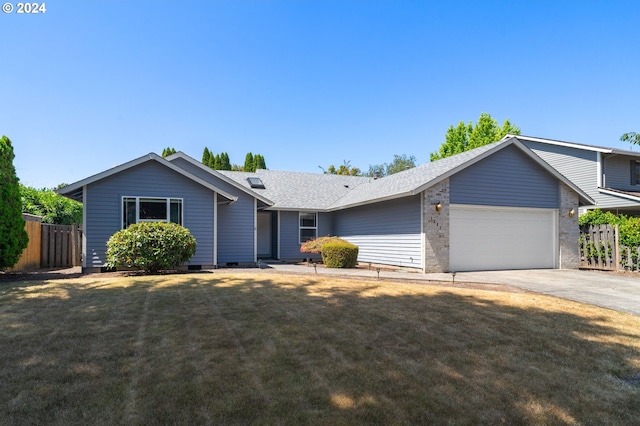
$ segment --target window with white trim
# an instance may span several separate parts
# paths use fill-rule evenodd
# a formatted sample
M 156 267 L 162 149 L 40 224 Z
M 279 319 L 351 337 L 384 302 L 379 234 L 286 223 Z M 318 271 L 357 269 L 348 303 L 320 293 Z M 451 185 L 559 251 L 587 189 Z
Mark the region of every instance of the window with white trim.
M 122 228 L 124 229 L 133 224 L 141 222 L 173 222 L 182 225 L 183 215 L 183 200 L 176 198 L 142 197 L 123 197 L 122 200 L 123 213 L 122 218 Z
M 636 185 L 640 184 L 640 162 L 632 160 L 631 163 L 631 185 Z
M 299 212 L 299 241 L 301 244 L 307 241 L 317 238 L 317 213 L 307 213 Z

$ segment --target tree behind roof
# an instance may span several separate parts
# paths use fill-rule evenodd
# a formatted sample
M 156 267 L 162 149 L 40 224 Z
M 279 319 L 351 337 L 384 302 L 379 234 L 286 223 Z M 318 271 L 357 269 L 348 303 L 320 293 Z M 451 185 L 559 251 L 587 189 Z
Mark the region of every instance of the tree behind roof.
M 469 150 L 495 142 L 499 140 L 508 134 L 520 135 L 520 129 L 512 124 L 508 119 L 505 120 L 502 127 L 487 113 L 482 113 L 475 125 L 470 121 L 467 125 L 461 120 L 456 127 L 450 125 L 445 135 L 445 141 L 441 145 L 438 152 L 434 152 L 430 154 L 431 161 L 433 161 L 451 156 Z

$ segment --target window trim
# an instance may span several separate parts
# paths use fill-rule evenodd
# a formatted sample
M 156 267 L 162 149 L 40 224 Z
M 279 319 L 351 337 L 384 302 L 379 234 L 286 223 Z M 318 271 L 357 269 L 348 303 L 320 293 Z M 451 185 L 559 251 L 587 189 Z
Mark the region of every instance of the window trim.
M 124 211 L 125 205 L 125 200 L 131 201 L 135 199 L 135 223 L 131 223 L 130 225 L 143 222 L 171 222 L 171 203 L 178 200 L 180 207 L 179 216 L 179 220 L 178 224 L 182 226 L 184 222 L 184 199 L 180 197 L 170 197 L 148 196 L 122 196 L 120 206 L 121 219 L 120 221 L 121 229 L 126 229 L 125 222 L 126 220 Z M 165 200 L 166 204 L 166 211 L 167 215 L 165 219 L 140 219 L 140 201 L 145 199 L 156 200 Z
M 298 212 L 298 230 L 299 244 L 303 244 L 304 242 L 312 240 L 318 238 L 318 227 L 319 217 L 318 212 Z M 315 226 L 302 226 L 302 215 L 314 215 L 315 219 Z M 301 232 L 303 229 L 313 229 L 315 232 L 315 237 L 304 241 L 302 241 L 302 237 Z
M 640 161 L 636 160 L 631 160 L 631 185 L 636 186 L 636 185 L 640 185 Z

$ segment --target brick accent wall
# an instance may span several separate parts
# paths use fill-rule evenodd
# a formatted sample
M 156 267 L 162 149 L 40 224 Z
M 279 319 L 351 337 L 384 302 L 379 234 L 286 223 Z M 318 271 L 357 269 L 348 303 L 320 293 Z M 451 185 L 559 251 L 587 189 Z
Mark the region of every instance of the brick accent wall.
M 424 272 L 449 272 L 449 259 L 450 249 L 449 244 L 450 224 L 449 211 L 450 200 L 449 180 L 448 178 L 424 191 L 423 204 L 423 232 L 425 236 L 424 254 L 425 264 L 425 268 Z M 434 206 L 439 203 L 443 204 L 441 210 L 438 212 Z
M 559 181 L 559 218 L 558 222 L 559 230 L 559 269 L 578 269 L 580 264 L 579 251 L 578 205 L 579 201 L 578 194 L 565 184 Z M 575 213 L 571 218 L 568 212 L 573 209 Z

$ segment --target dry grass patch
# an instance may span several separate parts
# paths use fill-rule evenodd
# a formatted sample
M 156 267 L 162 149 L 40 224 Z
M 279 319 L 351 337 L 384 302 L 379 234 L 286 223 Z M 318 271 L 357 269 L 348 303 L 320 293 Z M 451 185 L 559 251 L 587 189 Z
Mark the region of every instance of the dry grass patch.
M 640 371 L 640 318 L 542 295 L 465 289 L 438 286 L 268 274 L 213 274 L 142 277 L 90 277 L 68 280 L 4 284 L 0 290 L 0 424 L 335 424 L 339 423 L 564 424 L 633 424 L 640 416 L 640 389 L 635 379 Z

